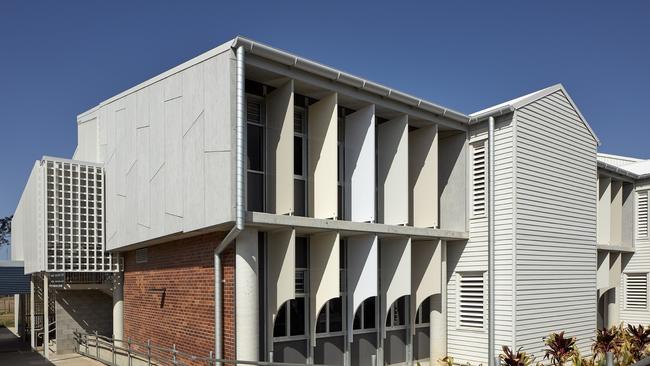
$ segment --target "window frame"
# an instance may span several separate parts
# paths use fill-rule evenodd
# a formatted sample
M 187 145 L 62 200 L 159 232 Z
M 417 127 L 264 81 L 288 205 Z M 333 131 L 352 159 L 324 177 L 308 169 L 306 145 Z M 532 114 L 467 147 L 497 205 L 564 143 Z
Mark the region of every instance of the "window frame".
M 650 238 L 650 189 L 640 189 L 635 191 L 635 239 L 642 240 Z M 640 223 L 641 219 L 640 214 L 641 210 L 640 203 L 642 196 L 645 196 L 645 214 L 646 218 L 645 229 L 645 234 L 641 236 L 640 229 Z
M 268 144 L 267 137 L 266 114 L 266 109 L 265 98 L 257 95 L 246 92 L 245 98 L 246 96 L 246 107 L 248 112 L 248 103 L 253 100 L 259 103 L 260 107 L 260 122 L 256 122 L 248 120 L 248 113 L 246 113 L 246 136 L 248 136 L 248 130 L 249 124 L 261 128 L 261 160 L 262 170 L 249 169 L 248 147 L 247 149 L 246 166 L 246 209 L 249 211 L 248 199 L 250 198 L 248 195 L 248 183 L 249 185 L 248 174 L 260 175 L 262 179 L 262 185 L 261 190 L 262 200 L 261 204 L 262 208 L 261 212 L 266 212 L 267 208 L 267 181 L 266 177 L 267 163 L 267 156 L 266 151 Z

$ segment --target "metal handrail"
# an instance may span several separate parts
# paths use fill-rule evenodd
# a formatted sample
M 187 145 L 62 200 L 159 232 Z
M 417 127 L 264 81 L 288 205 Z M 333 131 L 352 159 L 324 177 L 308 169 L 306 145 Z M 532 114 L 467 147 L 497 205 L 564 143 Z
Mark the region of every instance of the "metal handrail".
M 213 351 L 207 357 L 193 355 L 177 350 L 175 345 L 170 348 L 152 344 L 150 340 L 145 343 L 136 341 L 129 338 L 126 340 L 113 338 L 100 335 L 96 332 L 91 334 L 74 331 L 75 351 L 82 355 L 111 366 L 118 366 L 116 359 L 118 354 L 127 357 L 127 365 L 132 366 L 134 359 L 146 362 L 148 366 L 157 365 L 191 366 L 184 362 L 200 363 L 207 366 L 230 365 L 279 366 L 303 366 L 307 364 L 277 362 L 255 361 L 251 361 L 213 358 Z M 111 351 L 110 360 L 100 358 L 100 350 Z M 335 365 L 315 364 L 308 364 L 311 366 L 333 366 Z M 94 354 L 88 350 L 93 347 L 96 349 Z

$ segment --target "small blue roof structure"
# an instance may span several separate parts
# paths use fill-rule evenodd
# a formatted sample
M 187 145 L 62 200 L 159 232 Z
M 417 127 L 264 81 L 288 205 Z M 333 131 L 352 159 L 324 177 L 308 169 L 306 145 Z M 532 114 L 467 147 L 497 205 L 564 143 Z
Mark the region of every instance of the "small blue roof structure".
M 0 261 L 0 296 L 7 295 L 22 294 L 26 294 L 30 293 L 30 276 L 24 274 L 24 267 L 22 261 Z

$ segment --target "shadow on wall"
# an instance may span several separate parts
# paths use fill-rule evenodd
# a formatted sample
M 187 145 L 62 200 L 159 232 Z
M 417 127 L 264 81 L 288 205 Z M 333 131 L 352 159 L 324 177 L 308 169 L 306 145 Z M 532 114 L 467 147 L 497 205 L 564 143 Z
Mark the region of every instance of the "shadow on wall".
M 96 332 L 100 335 L 112 337 L 112 297 L 101 291 L 95 290 L 65 290 L 56 292 L 56 326 L 57 354 L 71 353 L 74 349 L 74 342 L 73 333 L 76 329 L 81 332 L 92 333 Z

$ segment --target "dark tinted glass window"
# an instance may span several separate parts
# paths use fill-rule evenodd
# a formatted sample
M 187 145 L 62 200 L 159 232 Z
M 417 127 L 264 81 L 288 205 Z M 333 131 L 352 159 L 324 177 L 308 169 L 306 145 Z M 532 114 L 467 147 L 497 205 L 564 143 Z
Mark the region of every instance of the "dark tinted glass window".
M 305 298 L 300 297 L 290 301 L 290 336 L 301 335 L 305 334 Z
M 285 303 L 280 309 L 275 319 L 273 334 L 274 337 L 282 337 L 287 335 L 286 332 L 286 316 L 287 304 Z
M 294 179 L 294 216 L 306 216 L 306 202 L 305 181 L 298 179 Z
M 263 171 L 263 132 L 262 127 L 250 124 L 248 124 L 247 146 L 248 162 L 248 169 L 253 170 L 259 171 Z
M 294 136 L 294 174 L 299 176 L 303 176 L 303 138 L 298 136 Z
M 321 309 L 317 319 L 316 326 L 316 332 L 319 333 L 323 333 L 327 332 L 327 326 L 326 322 L 327 314 L 327 305 Z
M 329 318 L 330 327 L 329 332 L 337 332 L 342 330 L 342 300 L 339 296 L 339 298 L 333 299 L 329 301 L 329 314 L 330 320 Z
M 356 312 L 353 321 L 353 329 L 361 329 L 362 310 L 362 308 L 359 308 Z
M 249 211 L 263 212 L 263 174 L 249 172 L 247 176 L 247 207 Z
M 363 315 L 364 319 L 364 329 L 371 329 L 375 328 L 375 297 L 367 299 L 364 303 L 364 311 Z
M 295 248 L 296 246 L 296 256 L 295 254 L 296 265 L 295 263 L 296 268 L 308 268 L 309 259 L 308 256 L 307 239 L 303 237 L 296 237 Z

